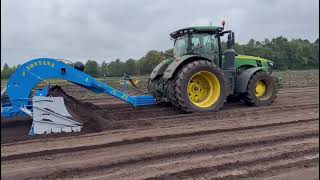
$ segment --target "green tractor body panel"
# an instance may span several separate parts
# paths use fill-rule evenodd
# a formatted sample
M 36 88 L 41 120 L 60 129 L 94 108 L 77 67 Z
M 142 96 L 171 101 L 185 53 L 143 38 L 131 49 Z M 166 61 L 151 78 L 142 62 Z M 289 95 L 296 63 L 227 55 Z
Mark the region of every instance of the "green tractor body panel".
M 259 71 L 263 71 L 265 69 L 261 67 L 253 67 L 255 68 L 250 68 L 243 71 L 241 73 L 236 79 L 235 92 L 239 93 L 243 93 L 246 92 L 247 86 L 251 76 L 255 73 Z
M 196 60 L 203 59 L 207 59 L 203 57 L 196 55 L 187 55 L 177 58 L 169 58 L 164 60 L 155 67 L 149 77 L 152 80 L 160 76 L 163 76 L 164 79 L 170 79 L 178 68 L 180 66 L 184 63 L 191 61 L 193 59 L 198 59 Z
M 163 79 L 167 80 L 171 78 L 172 78 L 175 73 L 179 68 L 180 67 L 184 64 L 190 62 L 194 60 L 206 60 L 210 61 L 210 60 L 202 56 L 198 55 L 187 55 L 177 58 L 171 62 L 172 63 L 168 66 L 163 75 Z
M 243 55 L 239 55 L 235 57 L 235 68 L 238 70 L 244 70 L 249 68 L 258 67 L 262 67 L 262 70 L 264 70 L 267 72 L 272 72 L 272 70 L 273 62 L 269 60 L 263 58 L 251 56 Z
M 150 75 L 150 79 L 152 80 L 159 76 L 163 76 L 164 79 L 168 79 L 172 78 L 177 69 L 183 64 L 190 61 L 195 60 L 205 59 L 209 61 L 212 61 L 208 59 L 201 56 L 195 55 L 186 55 L 175 59 L 171 58 L 163 60 L 161 63 L 156 66 Z M 235 59 L 235 67 L 238 71 L 242 71 L 247 69 L 250 68 L 257 67 L 261 67 L 261 69 L 267 72 L 271 72 L 272 70 L 272 61 L 263 58 L 251 56 L 242 55 L 238 55 Z
M 158 77 L 163 75 L 167 68 L 174 60 L 173 58 L 169 58 L 164 60 L 156 66 L 151 73 L 149 77 L 151 81 L 152 80 L 153 80 Z

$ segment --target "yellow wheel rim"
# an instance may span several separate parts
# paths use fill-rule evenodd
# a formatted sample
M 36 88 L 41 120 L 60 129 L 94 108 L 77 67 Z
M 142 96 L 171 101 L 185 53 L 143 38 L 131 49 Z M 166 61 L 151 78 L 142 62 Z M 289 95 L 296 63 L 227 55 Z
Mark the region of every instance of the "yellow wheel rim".
M 202 71 L 193 75 L 189 81 L 187 86 L 187 90 L 190 101 L 196 106 L 199 107 L 204 108 L 212 106 L 218 99 L 220 95 L 220 83 L 218 79 L 215 75 L 210 72 L 206 71 Z
M 258 98 L 260 98 L 264 96 L 266 92 L 267 86 L 265 82 L 261 81 L 257 81 L 255 88 L 255 96 Z

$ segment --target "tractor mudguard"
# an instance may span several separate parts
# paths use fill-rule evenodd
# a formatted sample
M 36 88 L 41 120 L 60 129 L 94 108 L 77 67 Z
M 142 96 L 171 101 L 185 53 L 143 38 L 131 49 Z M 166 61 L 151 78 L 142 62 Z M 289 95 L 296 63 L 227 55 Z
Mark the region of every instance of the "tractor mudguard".
M 165 71 L 169 65 L 173 60 L 172 58 L 168 58 L 170 59 L 166 59 L 164 60 L 155 67 L 149 77 L 151 81 L 152 80 L 154 79 L 158 76 L 163 75 Z
M 253 67 L 255 68 L 250 68 L 244 71 L 237 77 L 236 82 L 236 89 L 235 87 L 236 92 L 241 93 L 242 93 L 246 92 L 247 86 L 250 79 L 252 75 L 259 71 L 263 70 L 265 68 L 261 67 Z
M 181 65 L 192 61 L 195 60 L 207 60 L 211 62 L 212 61 L 202 56 L 196 55 L 186 55 L 175 59 L 166 69 L 163 75 L 163 79 L 167 80 L 173 77 L 174 74 L 178 68 L 182 66 Z

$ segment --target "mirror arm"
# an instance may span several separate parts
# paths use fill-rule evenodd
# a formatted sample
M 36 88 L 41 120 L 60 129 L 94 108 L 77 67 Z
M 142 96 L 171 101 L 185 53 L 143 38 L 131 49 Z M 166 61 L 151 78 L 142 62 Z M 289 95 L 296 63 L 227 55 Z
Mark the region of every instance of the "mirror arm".
M 226 31 L 222 31 L 222 32 L 218 34 L 221 36 L 225 35 L 224 34 L 232 32 L 231 30 L 227 30 Z

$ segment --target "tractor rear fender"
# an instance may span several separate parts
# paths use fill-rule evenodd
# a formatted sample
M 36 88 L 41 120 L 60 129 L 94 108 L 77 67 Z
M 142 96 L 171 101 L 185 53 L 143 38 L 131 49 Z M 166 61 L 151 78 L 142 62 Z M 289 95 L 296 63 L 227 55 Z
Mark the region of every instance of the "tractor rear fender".
M 253 67 L 255 68 L 250 68 L 242 72 L 236 79 L 236 84 L 235 91 L 239 93 L 243 93 L 246 92 L 248 83 L 252 75 L 259 71 L 263 71 L 263 67 Z
M 159 76 L 163 75 L 165 71 L 169 65 L 173 60 L 174 59 L 168 58 L 170 59 L 166 59 L 164 60 L 155 67 L 149 77 L 150 79 L 151 80 L 152 80 Z
M 173 78 L 175 74 L 183 65 L 193 61 L 200 60 L 206 60 L 211 62 L 212 61 L 202 56 L 196 55 L 185 55 L 187 56 L 183 56 L 176 59 L 167 67 L 163 75 L 163 79 L 167 80 Z

